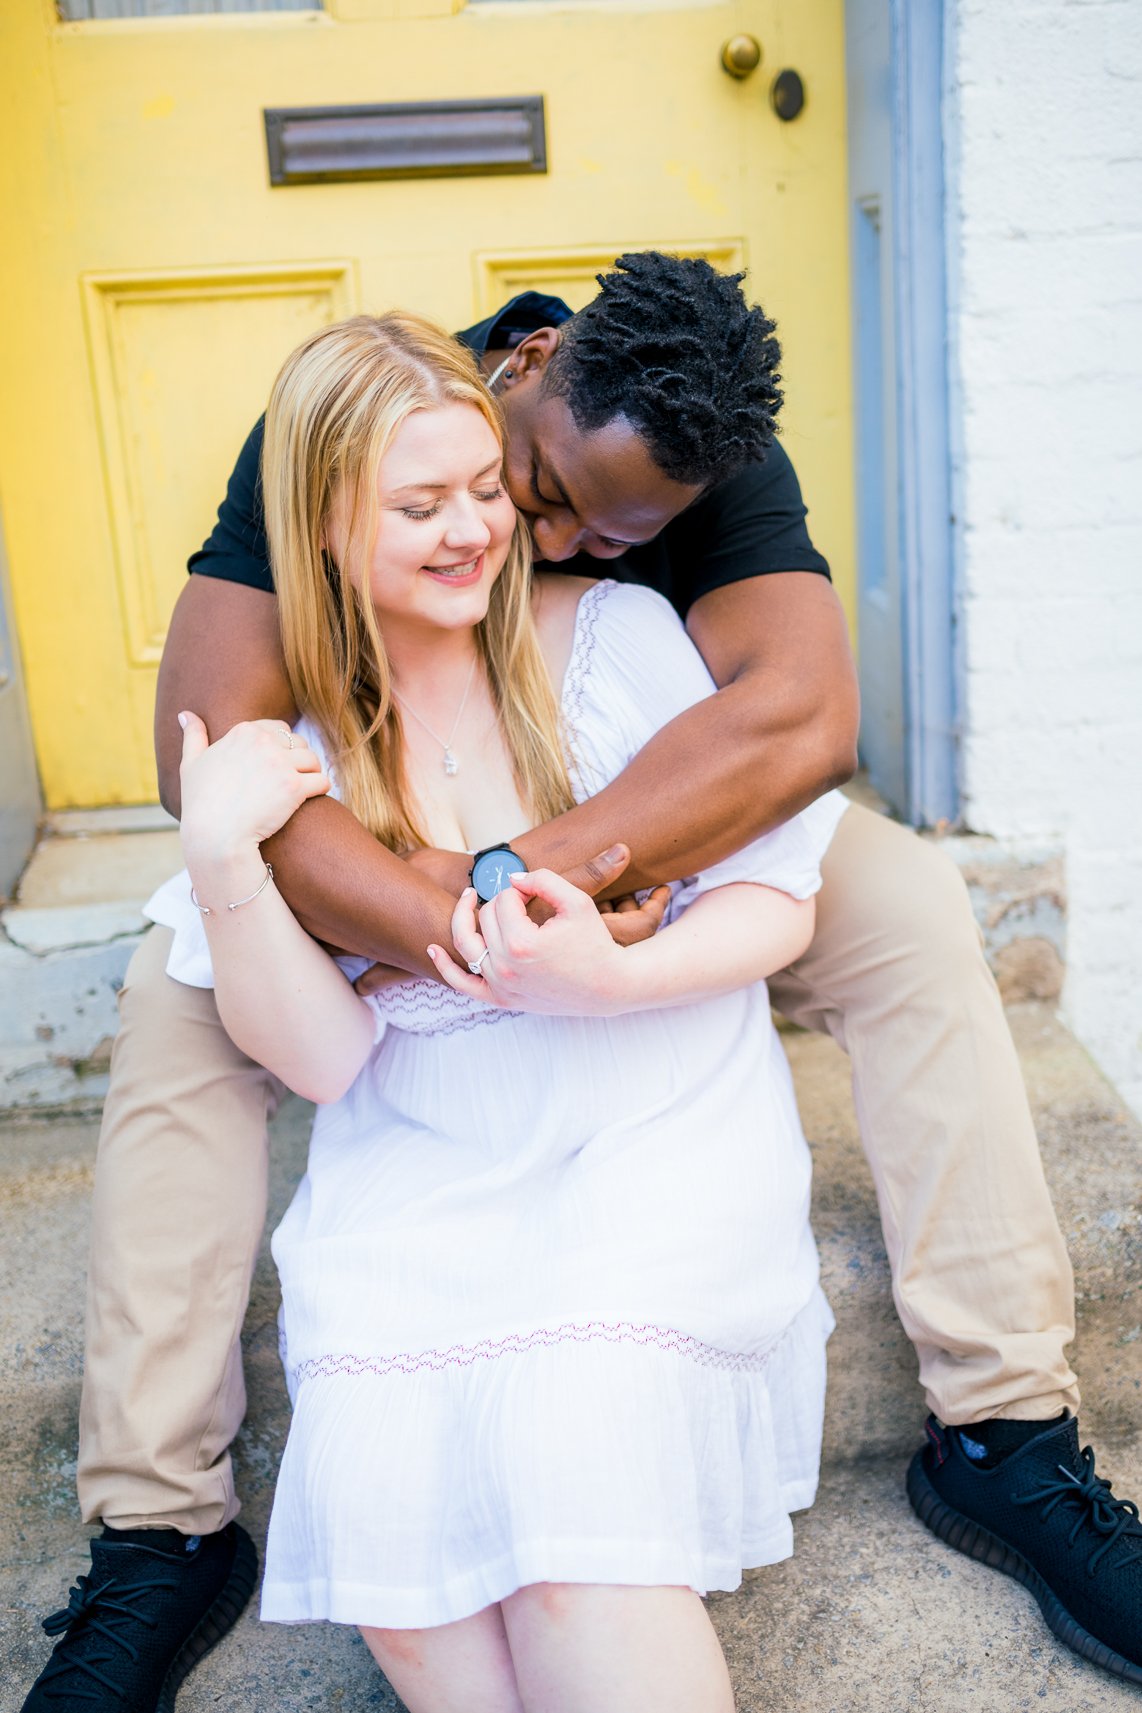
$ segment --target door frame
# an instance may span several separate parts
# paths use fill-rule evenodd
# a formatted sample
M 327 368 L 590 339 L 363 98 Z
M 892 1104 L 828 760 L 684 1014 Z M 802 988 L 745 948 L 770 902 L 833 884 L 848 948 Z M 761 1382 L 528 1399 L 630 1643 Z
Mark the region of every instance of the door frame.
M 0 512 L 0 903 L 9 898 L 34 846 L 42 813 L 42 802 L 31 733 L 31 726 L 24 687 L 20 649 L 12 608 L 2 516 Z
M 948 289 L 945 226 L 944 72 L 949 11 L 943 0 L 880 0 L 887 11 L 891 49 L 890 104 L 893 215 L 891 252 L 895 391 L 884 398 L 895 417 L 897 514 L 885 522 L 896 530 L 900 564 L 900 608 L 905 801 L 897 807 L 911 824 L 931 826 L 954 821 L 958 812 L 959 668 L 955 614 L 956 587 L 951 482 Z

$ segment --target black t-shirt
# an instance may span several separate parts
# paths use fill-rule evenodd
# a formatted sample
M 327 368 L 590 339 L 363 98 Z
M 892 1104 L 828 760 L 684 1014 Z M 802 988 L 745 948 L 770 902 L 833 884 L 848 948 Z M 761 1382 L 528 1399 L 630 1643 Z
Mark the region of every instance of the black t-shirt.
M 694 601 L 715 588 L 758 575 L 787 571 L 807 571 L 829 576 L 828 564 L 812 545 L 805 523 L 806 513 L 795 472 L 782 447 L 774 441 L 761 462 L 751 464 L 711 490 L 666 526 L 656 539 L 603 562 L 582 553 L 552 569 L 594 577 L 602 575 L 650 586 L 668 598 L 683 618 Z M 260 485 L 263 421 L 259 419 L 238 456 L 213 533 L 188 563 L 188 570 L 272 592 L 273 586 Z M 488 349 L 511 349 L 533 330 L 562 324 L 573 313 L 561 300 L 530 292 L 519 295 L 501 312 L 456 336 L 479 357 Z

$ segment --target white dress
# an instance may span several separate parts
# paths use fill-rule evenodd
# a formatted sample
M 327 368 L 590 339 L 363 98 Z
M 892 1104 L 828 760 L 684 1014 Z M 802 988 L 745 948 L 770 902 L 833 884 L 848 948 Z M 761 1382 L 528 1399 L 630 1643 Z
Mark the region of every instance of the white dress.
M 818 1473 L 829 1315 L 808 1220 L 811 1165 L 763 984 L 691 1005 L 609 1019 L 509 1014 L 420 980 L 375 998 L 377 1046 L 349 1093 L 317 1113 L 306 1174 L 272 1242 L 283 1290 L 283 1355 L 294 1411 L 270 1520 L 261 1611 L 265 1619 L 422 1628 L 459 1619 L 540 1580 L 734 1589 L 744 1568 L 781 1560 L 793 1550 L 789 1513 L 813 1502 Z M 583 797 L 613 778 L 658 728 L 713 688 L 705 668 L 668 604 L 642 586 L 599 583 L 581 600 L 562 702 Z M 673 917 L 708 888 L 738 879 L 766 883 L 803 898 L 819 886 L 819 861 L 846 804 L 836 794 L 673 894 Z M 210 979 L 204 936 L 181 875 L 152 899 L 149 914 L 177 930 L 169 973 L 204 986 Z

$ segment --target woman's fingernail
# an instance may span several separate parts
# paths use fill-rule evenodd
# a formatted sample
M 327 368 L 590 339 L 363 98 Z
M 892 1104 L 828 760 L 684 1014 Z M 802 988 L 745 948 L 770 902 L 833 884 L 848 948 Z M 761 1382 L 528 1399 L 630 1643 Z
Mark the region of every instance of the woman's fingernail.
M 467 899 L 475 896 L 475 889 L 471 886 L 466 886 L 461 895 L 461 899 Z
M 620 843 L 609 848 L 604 854 L 604 860 L 611 862 L 617 862 L 623 854 L 623 847 Z
M 180 712 L 177 717 L 180 727 L 185 730 L 188 722 L 188 715 L 184 712 Z
M 427 954 L 435 961 L 439 954 L 438 948 L 434 945 L 429 945 L 427 948 Z

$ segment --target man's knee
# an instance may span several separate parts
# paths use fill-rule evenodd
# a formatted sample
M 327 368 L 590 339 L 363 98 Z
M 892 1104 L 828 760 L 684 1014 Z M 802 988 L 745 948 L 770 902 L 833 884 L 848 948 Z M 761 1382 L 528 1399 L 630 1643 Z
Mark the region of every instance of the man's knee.
M 155 1083 L 173 1075 L 181 1065 L 193 1083 L 211 1076 L 251 1072 L 252 1062 L 232 1043 L 223 1026 L 212 989 L 194 987 L 176 980 L 165 972 L 172 936 L 168 929 L 156 925 L 149 931 L 131 958 L 119 995 L 119 1029 L 113 1048 L 111 1071 L 112 1093 L 128 1079 Z
M 948 955 L 968 955 L 975 961 L 982 945 L 982 935 L 974 914 L 968 889 L 962 873 L 955 861 L 933 841 L 914 835 L 907 835 L 904 844 L 906 853 L 897 872 L 901 883 L 896 899 L 902 925 L 910 929 L 917 939 L 941 948 Z
M 173 1017 L 215 1006 L 211 990 L 191 989 L 167 975 L 166 969 L 172 938 L 171 930 L 155 925 L 145 935 L 133 954 L 125 972 L 118 998 L 121 1026 L 147 1028 L 152 1022 L 158 1027 L 167 1026 Z
M 982 937 L 963 876 L 955 862 L 939 845 L 898 824 L 853 810 L 854 820 L 846 840 L 839 838 L 826 871 L 818 928 L 832 916 L 843 941 L 864 948 L 867 960 L 897 967 L 911 965 L 920 980 L 979 970 L 982 962 Z

